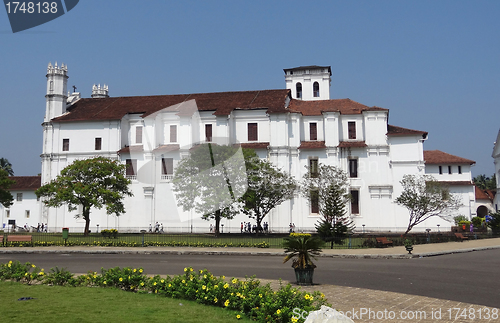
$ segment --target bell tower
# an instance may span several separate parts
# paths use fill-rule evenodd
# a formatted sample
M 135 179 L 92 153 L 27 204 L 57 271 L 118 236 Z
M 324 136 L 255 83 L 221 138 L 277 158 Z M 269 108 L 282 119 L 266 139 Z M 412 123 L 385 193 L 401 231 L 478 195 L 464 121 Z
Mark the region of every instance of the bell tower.
M 331 66 L 318 66 L 314 65 L 312 66 L 305 66 L 287 69 L 284 69 L 285 75 L 286 89 L 290 89 L 292 93 L 292 98 L 295 99 L 310 101 L 315 100 L 330 100 L 330 94 L 331 72 Z
M 44 122 L 50 122 L 50 120 L 63 114 L 66 112 L 67 96 L 67 67 L 63 62 L 59 68 L 56 61 L 54 66 L 49 62 L 47 69 L 47 74 L 46 76 L 47 80 L 46 103 L 46 111 L 45 115 Z

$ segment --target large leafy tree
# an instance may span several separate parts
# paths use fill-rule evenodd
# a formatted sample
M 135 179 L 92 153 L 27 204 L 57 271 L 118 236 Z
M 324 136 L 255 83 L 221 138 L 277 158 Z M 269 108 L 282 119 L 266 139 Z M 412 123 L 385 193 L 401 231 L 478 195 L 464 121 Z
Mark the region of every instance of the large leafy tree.
M 349 183 L 348 178 L 346 173 L 337 167 L 319 164 L 317 169 L 308 169 L 308 171 L 303 177 L 301 187 L 301 194 L 308 199 L 309 203 L 316 203 L 321 219 L 316 225 L 317 232 L 323 240 L 331 243 L 331 249 L 334 243 L 341 244 L 343 240 L 354 228 L 353 222 L 346 213 L 346 206 L 350 198 L 348 191 Z
M 8 207 L 12 205 L 13 197 L 11 193 L 10 194 L 9 189 L 15 182 L 11 179 L 9 178 L 9 174 L 6 170 L 0 169 L 0 202 L 4 207 Z
M 473 181 L 476 186 L 481 189 L 486 189 L 495 190 L 496 188 L 496 175 L 494 174 L 493 176 L 489 177 L 484 174 L 482 174 L 473 178 Z
M 103 157 L 97 157 L 88 159 L 77 160 L 62 170 L 60 174 L 51 182 L 39 188 L 36 192 L 37 196 L 43 198 L 43 203 L 50 207 L 59 207 L 66 202 L 70 211 L 77 209 L 78 205 L 83 207 L 82 216 L 86 222 L 85 227 L 84 234 L 88 235 L 89 231 L 90 217 L 90 211 L 92 207 L 99 209 L 105 207 L 108 214 L 116 214 L 117 216 L 125 212 L 123 201 L 124 197 L 133 195 L 129 188 L 130 181 L 125 176 L 125 170 L 126 166 L 122 164 L 117 160 L 113 160 Z
M 244 151 L 238 147 L 219 145 L 209 143 L 199 145 L 193 148 L 190 155 L 180 161 L 176 168 L 172 182 L 178 205 L 185 211 L 193 209 L 202 215 L 205 220 L 215 219 L 215 235 L 219 234 L 220 219 L 225 218 L 232 219 L 237 213 L 239 208 L 238 200 L 245 192 L 248 186 L 246 173 Z
M 395 199 L 396 203 L 407 208 L 409 212 L 409 222 L 405 234 L 411 231 L 413 227 L 423 222 L 432 217 L 440 217 L 447 221 L 452 221 L 451 216 L 448 212 L 452 210 L 457 209 L 461 206 L 460 198 L 450 193 L 449 189 L 446 185 L 435 180 L 432 176 L 426 175 L 421 176 L 413 175 L 405 175 L 401 181 L 403 191 L 400 196 Z
M 5 158 L 0 158 L 0 170 L 6 170 L 9 176 L 14 176 L 14 172 L 12 166 L 12 164 Z
M 285 201 L 293 197 L 297 184 L 294 178 L 285 172 L 279 169 L 268 161 L 259 159 L 256 155 L 254 158 L 246 158 L 246 165 L 248 180 L 248 188 L 246 192 L 241 198 L 243 205 L 242 212 L 257 221 L 257 235 L 261 227 L 261 223 L 266 216 L 271 210 Z

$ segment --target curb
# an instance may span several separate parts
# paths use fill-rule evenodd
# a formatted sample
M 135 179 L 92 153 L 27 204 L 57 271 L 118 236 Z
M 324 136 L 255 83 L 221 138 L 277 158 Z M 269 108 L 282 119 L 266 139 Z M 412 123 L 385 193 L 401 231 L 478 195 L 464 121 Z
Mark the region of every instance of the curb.
M 19 249 L 0 248 L 0 254 L 89 254 L 142 254 L 175 255 L 220 255 L 243 256 L 285 256 L 285 252 L 271 251 L 267 252 L 261 251 L 250 251 L 196 250 L 160 250 L 150 249 L 146 250 L 140 249 L 141 250 L 109 248 L 111 249 L 90 249 L 86 250 L 81 248 L 75 249 L 35 249 L 28 247 L 24 247 Z M 442 255 L 471 252 L 496 249 L 500 249 L 500 246 L 491 246 L 487 247 L 481 247 L 443 251 L 421 253 L 409 254 L 405 253 L 401 254 L 327 254 L 323 253 L 318 256 L 322 258 L 337 258 L 360 259 L 408 259 L 439 256 Z

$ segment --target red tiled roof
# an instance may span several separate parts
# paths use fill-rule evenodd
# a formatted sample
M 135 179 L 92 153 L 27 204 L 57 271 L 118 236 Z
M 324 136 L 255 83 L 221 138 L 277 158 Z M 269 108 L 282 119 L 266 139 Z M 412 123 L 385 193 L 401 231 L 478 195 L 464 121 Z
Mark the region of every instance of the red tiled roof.
M 116 153 L 120 154 L 133 153 L 140 152 L 144 152 L 143 145 L 139 145 L 141 146 L 127 146 L 121 149 Z
M 481 189 L 476 186 L 475 187 L 475 192 L 476 200 L 480 199 L 483 200 L 488 200 L 492 202 L 495 196 L 494 191 L 490 190 L 485 190 Z
M 370 107 L 348 99 L 319 100 L 315 101 L 307 101 L 292 99 L 289 105 L 289 110 L 292 112 L 296 112 L 300 113 L 305 116 L 320 115 L 324 112 L 338 112 L 342 114 L 360 114 L 364 111 L 387 111 L 389 110 L 377 107 Z
M 395 136 L 416 135 L 421 135 L 424 139 L 428 136 L 428 132 L 410 129 L 395 126 L 391 125 L 387 125 L 387 135 L 391 136 Z
M 159 152 L 157 153 L 164 152 L 168 152 L 175 151 L 180 149 L 180 145 L 178 144 L 165 144 L 167 145 L 162 145 L 154 149 L 153 152 Z
M 127 97 L 105 98 L 94 99 L 90 98 L 81 99 L 69 108 L 69 112 L 59 117 L 53 119 L 54 122 L 65 122 L 95 120 L 119 120 L 127 114 L 140 114 L 144 117 L 163 109 L 191 100 L 195 100 L 198 111 L 214 111 L 214 115 L 228 115 L 234 110 L 261 109 L 266 109 L 270 111 L 281 112 L 287 111 L 285 108 L 286 97 L 290 95 L 290 90 L 282 89 L 284 90 L 273 90 L 230 92 L 204 93 L 194 94 L 168 95 Z
M 468 164 L 470 165 L 475 164 L 475 161 L 456 156 L 437 150 L 432 150 L 428 151 L 424 151 L 424 160 L 426 164 Z
M 10 191 L 25 190 L 33 190 L 33 191 L 41 187 L 41 176 L 12 176 L 8 177 L 8 178 L 15 181 L 15 182 L 9 189 Z
M 338 147 L 341 148 L 360 148 L 367 147 L 365 141 L 341 141 Z
M 257 143 L 242 143 L 239 145 L 243 148 L 256 149 L 267 149 L 268 145 L 269 147 L 269 142 L 259 142 Z
M 472 181 L 437 181 L 440 183 L 446 184 L 450 186 L 465 186 L 474 185 Z
M 319 149 L 326 148 L 325 141 L 302 141 L 299 147 L 299 149 Z

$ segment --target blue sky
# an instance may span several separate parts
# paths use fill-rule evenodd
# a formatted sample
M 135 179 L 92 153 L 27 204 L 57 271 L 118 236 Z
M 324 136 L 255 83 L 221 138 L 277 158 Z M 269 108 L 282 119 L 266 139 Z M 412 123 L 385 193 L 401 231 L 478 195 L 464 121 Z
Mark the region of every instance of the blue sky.
M 92 84 L 108 83 L 111 96 L 128 96 L 285 88 L 283 69 L 306 65 L 332 65 L 331 98 L 348 98 L 369 106 L 377 106 L 390 109 L 389 124 L 430 132 L 424 146 L 426 150 L 437 149 L 476 161 L 472 175 L 495 173 L 491 152 L 500 126 L 500 1 L 286 1 L 182 1 L 82 0 L 73 10 L 59 18 L 29 30 L 13 34 L 5 11 L 0 12 L 0 58 L 2 65 L 0 76 L 0 157 L 5 157 L 12 163 L 16 175 L 35 175 L 40 173 L 40 157 L 42 146 L 42 123 L 45 109 L 46 69 L 49 61 L 68 64 L 68 88 L 75 84 L 84 97 L 90 97 Z

